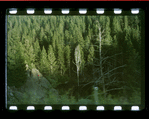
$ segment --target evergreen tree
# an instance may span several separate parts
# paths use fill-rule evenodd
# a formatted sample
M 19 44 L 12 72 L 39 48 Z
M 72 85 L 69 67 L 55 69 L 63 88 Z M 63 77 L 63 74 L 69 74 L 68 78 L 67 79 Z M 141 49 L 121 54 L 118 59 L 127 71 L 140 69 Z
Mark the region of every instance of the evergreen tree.
M 57 64 L 56 60 L 53 50 L 52 46 L 50 45 L 49 44 L 48 55 L 48 61 L 50 73 L 53 74 L 55 71 L 57 66 L 56 62 Z
M 64 58 L 64 52 L 60 44 L 57 44 L 58 51 L 58 55 L 57 59 L 60 71 L 60 74 L 63 75 L 65 71 Z
M 127 29 L 128 25 L 128 17 L 126 16 L 124 16 L 124 29 Z
M 92 44 L 91 47 L 89 49 L 88 59 L 87 60 L 89 64 L 93 64 L 94 54 L 94 48 Z
M 132 28 L 131 33 L 131 41 L 135 50 L 141 55 L 141 48 L 140 50 L 141 46 L 140 48 L 141 44 L 141 38 L 140 33 L 141 35 L 138 24 L 136 29 Z
M 52 39 L 52 46 L 55 53 L 56 51 L 56 42 L 58 38 L 57 37 L 57 33 L 55 31 Z
M 35 60 L 35 64 L 38 69 L 39 69 L 39 64 L 41 51 L 38 40 L 36 40 L 34 44 L 34 48 Z
M 47 76 L 48 74 L 48 67 L 47 54 L 45 49 L 43 45 L 42 53 L 41 51 L 40 65 L 40 71 L 43 75 Z
M 94 69 L 94 57 L 95 59 L 94 54 L 94 48 L 92 44 L 90 48 L 89 47 L 89 52 L 87 60 L 88 64 L 88 71 L 90 71 L 94 73 L 93 71 Z M 93 78 L 94 80 L 94 76 L 93 74 Z
M 89 49 L 90 45 L 90 40 L 88 36 L 85 38 L 84 44 L 85 42 L 84 47 L 84 55 L 85 57 L 84 56 L 85 60 L 86 60 L 88 56 Z
M 29 67 L 32 68 L 31 64 L 33 63 L 34 65 L 35 57 L 34 50 L 32 44 L 31 44 L 29 39 L 25 39 L 24 50 L 24 52 L 25 60 Z
M 41 45 L 42 47 L 43 45 L 43 38 L 45 34 L 44 33 L 43 27 L 41 27 L 41 30 L 39 34 L 39 42 Z
M 118 16 L 114 16 L 112 26 L 112 36 L 119 34 L 119 32 L 123 32 L 122 31 L 120 23 L 120 20 Z
M 69 44 L 69 31 L 67 30 L 65 30 L 65 44 Z
M 7 65 L 8 63 L 7 74 L 8 74 L 7 77 L 8 85 L 11 86 L 15 86 L 17 88 L 23 85 L 25 82 L 27 78 L 25 63 L 25 60 L 23 54 L 23 50 L 22 43 L 20 42 L 18 42 L 18 45 L 14 47 L 8 48 L 8 56 Z M 13 48 L 15 49 L 10 49 Z
M 71 62 L 70 58 L 71 60 L 70 54 L 71 56 L 70 46 L 68 44 L 65 48 L 65 54 L 67 67 L 69 71 L 69 76 L 71 77 L 70 67 L 71 69 L 70 64 L 71 63 L 70 60 Z
M 36 34 L 35 29 L 33 29 L 32 32 L 32 37 L 34 43 L 36 36 Z
M 112 41 L 112 38 L 110 34 L 111 31 L 110 26 L 110 18 L 108 16 L 107 19 L 105 31 L 105 37 L 104 44 L 109 45 L 111 45 Z

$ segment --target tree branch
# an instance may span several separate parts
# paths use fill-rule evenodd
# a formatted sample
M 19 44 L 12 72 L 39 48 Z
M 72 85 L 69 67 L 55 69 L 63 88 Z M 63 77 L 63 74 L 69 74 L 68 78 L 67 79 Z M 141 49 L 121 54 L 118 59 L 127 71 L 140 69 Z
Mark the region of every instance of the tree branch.
M 112 81 L 104 85 L 108 85 L 118 81 L 114 80 L 117 78 L 115 77 Z
M 117 55 L 122 54 L 122 52 L 120 53 L 118 53 L 111 56 L 108 56 L 102 59 L 102 61 L 109 58 L 113 57 Z
M 127 66 L 125 65 L 127 64 L 123 65 L 122 65 L 115 68 L 111 70 L 104 74 L 105 75 L 106 75 L 111 72 L 119 68 Z
M 113 90 L 117 90 L 126 89 L 122 87 L 123 88 L 115 88 L 108 90 L 105 91 L 108 92 Z
M 113 73 L 107 77 L 110 77 L 116 74 L 121 73 L 123 72 L 115 72 L 117 73 Z M 107 78 L 106 76 L 105 78 Z

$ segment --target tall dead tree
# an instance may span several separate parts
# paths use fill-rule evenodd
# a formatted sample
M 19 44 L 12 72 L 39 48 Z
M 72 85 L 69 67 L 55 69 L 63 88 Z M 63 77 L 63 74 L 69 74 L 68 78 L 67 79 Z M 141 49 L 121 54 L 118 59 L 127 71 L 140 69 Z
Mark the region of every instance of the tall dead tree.
M 79 44 L 75 49 L 75 54 L 74 52 L 75 57 L 75 61 L 77 69 L 77 73 L 78 85 L 78 96 L 79 94 L 79 73 L 81 65 L 81 48 Z M 79 96 L 78 97 L 79 99 Z
M 99 49 L 100 63 L 100 72 L 102 79 L 102 83 L 104 96 L 106 99 L 106 95 L 105 84 L 103 72 L 102 63 L 101 48 L 101 37 L 102 39 L 101 34 L 101 28 L 99 26 Z

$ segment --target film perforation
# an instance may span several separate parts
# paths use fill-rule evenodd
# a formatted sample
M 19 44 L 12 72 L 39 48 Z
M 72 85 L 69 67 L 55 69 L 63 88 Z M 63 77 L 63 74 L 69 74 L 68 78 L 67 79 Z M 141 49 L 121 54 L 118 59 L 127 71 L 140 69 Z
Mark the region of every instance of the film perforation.
M 114 106 L 114 110 L 122 110 L 122 107 L 120 106 Z
M 35 12 L 36 11 L 32 8 L 28 8 L 27 11 L 28 14 L 34 14 Z
M 56 109 L 57 110 L 77 110 L 84 111 L 89 110 L 104 111 L 108 110 L 115 111 L 127 111 L 125 110 L 130 111 L 140 111 L 140 110 L 139 106 L 127 106 L 129 107 L 123 106 L 77 106 L 77 108 L 73 108 L 73 106 L 62 106 L 56 107 L 58 106 L 54 107 L 56 106 L 39 106 L 41 107 L 37 106 L 26 106 L 26 108 L 18 108 L 18 106 L 9 106 L 9 110 L 21 110 L 19 109 L 24 110 L 48 110 L 46 111 L 50 110 L 48 111 L 52 110 L 51 111 Z
M 79 15 L 88 15 L 92 14 L 93 16 L 93 14 L 98 15 L 98 14 L 103 15 L 114 14 L 112 15 L 127 14 L 139 14 L 140 9 L 138 8 L 132 8 L 129 10 L 124 10 L 120 8 L 114 8 L 110 10 L 105 8 L 98 8 L 90 10 L 91 9 L 83 8 L 79 8 L 78 11 L 75 11 L 69 8 L 63 8 L 59 9 L 49 8 L 38 9 L 32 8 L 21 9 L 17 8 L 12 8 L 8 9 L 8 14 L 15 15 L 15 14 L 17 15 L 21 14 L 24 15 L 22 14 L 27 15 L 34 15 L 32 14 L 39 15 L 45 15 L 43 14 L 48 15 L 52 14 L 55 15 L 57 14 L 62 15 L 67 15 L 69 14 L 74 15 L 72 14 L 76 15 L 74 14 Z
M 35 110 L 35 106 L 27 106 L 27 110 Z
M 69 9 L 62 9 L 62 13 L 65 14 L 69 14 Z

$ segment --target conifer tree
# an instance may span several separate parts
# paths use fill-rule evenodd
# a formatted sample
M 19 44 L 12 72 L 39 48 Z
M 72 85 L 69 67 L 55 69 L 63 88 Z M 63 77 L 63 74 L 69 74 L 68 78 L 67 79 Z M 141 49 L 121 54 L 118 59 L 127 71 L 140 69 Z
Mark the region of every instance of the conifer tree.
M 71 60 L 70 54 L 71 56 L 70 46 L 68 44 L 65 48 L 65 54 L 67 67 L 69 71 L 69 75 L 71 78 L 70 65 L 70 58 Z
M 57 37 L 57 33 L 55 31 L 52 39 L 52 46 L 55 53 L 56 51 L 56 42 L 58 38 Z
M 107 45 L 111 45 L 112 41 L 112 38 L 110 34 L 111 31 L 110 26 L 110 18 L 108 16 L 107 19 L 105 20 L 107 20 L 106 24 L 105 33 L 105 38 L 104 43 Z
M 34 48 L 35 60 L 35 64 L 38 69 L 39 69 L 39 64 L 41 51 L 38 40 L 36 40 L 34 44 Z
M 43 41 L 42 43 L 43 40 L 44 34 L 45 36 L 44 31 L 42 26 L 41 29 L 41 30 L 39 34 L 39 42 L 41 45 L 42 47 L 43 45 Z
M 32 44 L 31 45 L 29 39 L 25 39 L 24 50 L 24 54 L 26 63 L 28 64 L 31 69 L 31 64 L 33 63 L 34 65 L 35 57 L 34 50 Z
M 94 48 L 92 44 L 91 45 L 89 49 L 89 52 L 87 60 L 88 66 L 89 71 L 93 72 L 94 68 L 94 57 L 95 59 L 94 54 Z M 93 74 L 93 80 L 94 78 L 94 72 Z
M 91 47 L 89 49 L 88 59 L 87 60 L 89 64 L 93 64 L 94 54 L 94 48 L 92 44 Z
M 48 75 L 48 67 L 47 54 L 45 49 L 43 45 L 42 53 L 41 51 L 40 65 L 40 72 L 44 75 Z
M 16 88 L 17 88 L 23 85 L 25 82 L 27 78 L 25 63 L 25 61 L 23 53 L 23 47 L 21 42 L 18 42 L 17 45 L 8 44 L 13 46 L 9 48 L 8 49 L 8 56 L 7 65 L 8 63 L 7 74 L 8 74 L 7 77 L 8 85 L 11 86 L 16 86 Z
M 57 66 L 55 65 L 57 65 L 56 62 L 57 64 L 56 60 L 53 50 L 52 46 L 50 45 L 49 44 L 48 55 L 48 61 L 50 73 L 53 74 L 55 71 Z
M 63 75 L 65 71 L 64 58 L 64 52 L 60 44 L 57 44 L 58 51 L 58 55 L 57 59 L 60 71 L 60 74 Z
M 65 44 L 68 44 L 69 42 L 69 31 L 67 30 L 65 30 Z
M 124 29 L 127 29 L 128 25 L 128 17 L 126 16 L 124 16 Z
M 85 39 L 84 44 L 85 42 L 84 47 L 84 55 L 85 61 L 87 59 L 90 45 L 90 40 L 88 35 Z
M 112 34 L 113 36 L 119 34 L 119 32 L 123 32 L 122 31 L 120 23 L 120 20 L 118 16 L 114 16 L 112 26 Z

